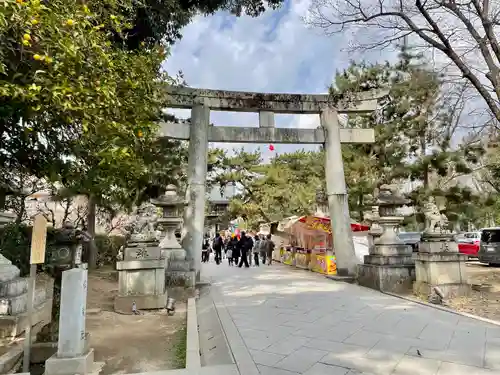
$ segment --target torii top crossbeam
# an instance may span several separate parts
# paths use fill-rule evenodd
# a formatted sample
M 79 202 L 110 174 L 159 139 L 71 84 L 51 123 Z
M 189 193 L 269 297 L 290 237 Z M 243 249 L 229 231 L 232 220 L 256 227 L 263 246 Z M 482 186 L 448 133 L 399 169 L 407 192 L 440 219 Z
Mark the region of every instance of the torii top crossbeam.
M 378 91 L 370 91 L 357 93 L 350 95 L 335 95 L 321 94 L 317 95 L 305 94 L 270 93 L 246 92 L 200 89 L 176 86 L 166 86 L 166 92 L 169 97 L 169 108 L 191 108 L 197 104 L 202 104 L 213 110 L 224 111 L 230 111 L 253 112 L 268 111 L 276 113 L 299 114 L 318 114 L 324 110 L 330 108 L 336 109 L 338 113 L 368 113 L 376 109 L 378 99 L 386 95 L 386 92 Z
M 322 144 L 326 141 L 323 129 L 274 128 L 274 113 L 301 114 L 319 114 L 328 109 L 334 110 L 338 113 L 369 113 L 377 108 L 377 99 L 387 94 L 381 91 L 356 93 L 346 96 L 270 93 L 262 93 L 198 89 L 174 86 L 167 86 L 166 90 L 170 107 L 188 109 L 196 105 L 203 105 L 211 110 L 224 111 L 259 112 L 259 126 L 240 127 L 228 126 L 213 126 L 208 129 L 208 142 L 215 142 L 260 143 Z M 340 128 L 340 143 L 374 143 L 374 137 L 373 129 Z M 170 138 L 186 140 L 190 138 L 190 130 L 191 126 L 187 123 L 168 123 L 160 123 L 160 136 Z

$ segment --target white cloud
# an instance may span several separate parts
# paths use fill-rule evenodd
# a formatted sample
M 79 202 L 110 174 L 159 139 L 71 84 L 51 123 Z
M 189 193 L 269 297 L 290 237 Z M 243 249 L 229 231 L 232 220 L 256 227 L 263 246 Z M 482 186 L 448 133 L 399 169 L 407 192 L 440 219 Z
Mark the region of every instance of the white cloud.
M 305 15 L 310 4 L 310 0 L 286 1 L 280 10 L 267 12 L 257 19 L 246 16 L 237 18 L 222 12 L 210 17 L 198 17 L 183 30 L 183 39 L 174 46 L 171 55 L 163 67 L 172 75 L 181 69 L 190 87 L 247 91 L 303 93 L 325 93 L 332 81 L 336 70 L 345 68 L 355 56 L 343 51 L 347 46 L 345 39 L 339 36 L 324 36 L 321 31 L 308 29 L 300 18 Z M 216 125 L 249 126 L 258 126 L 258 115 L 253 113 L 231 113 L 211 112 L 211 121 Z M 306 127 L 316 127 L 319 123 L 318 116 L 305 115 L 299 116 L 281 116 L 276 117 L 277 126 Z M 278 145 L 275 152 L 286 152 L 302 148 L 311 149 L 315 146 L 302 146 Z M 370 60 L 383 59 L 377 51 L 362 57 Z M 267 157 L 272 156 L 266 145 L 262 149 Z M 257 145 L 244 145 L 247 150 L 256 149 Z M 243 145 L 233 144 L 237 149 Z

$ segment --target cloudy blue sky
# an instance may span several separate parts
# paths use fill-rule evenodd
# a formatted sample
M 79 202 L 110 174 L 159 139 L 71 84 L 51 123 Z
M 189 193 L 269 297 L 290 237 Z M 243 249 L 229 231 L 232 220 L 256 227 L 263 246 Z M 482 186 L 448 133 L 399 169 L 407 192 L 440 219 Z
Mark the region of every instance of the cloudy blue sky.
M 172 48 L 171 55 L 163 67 L 171 74 L 182 71 L 187 82 L 190 87 L 232 90 L 268 92 L 311 93 L 325 93 L 331 83 L 336 71 L 347 67 L 351 59 L 363 58 L 370 61 L 382 60 L 386 57 L 377 52 L 370 55 L 356 56 L 346 52 L 348 36 L 324 36 L 320 30 L 307 29 L 301 18 L 306 15 L 310 0 L 287 0 L 280 10 L 270 11 L 258 18 L 244 17 L 237 18 L 226 13 L 221 13 L 207 17 L 198 17 L 183 30 L 183 38 Z M 211 112 L 211 120 L 215 125 L 246 126 L 258 126 L 258 115 L 253 113 Z M 276 115 L 277 126 L 288 127 L 314 128 L 320 123 L 317 115 Z M 291 151 L 304 146 L 276 146 L 276 152 Z M 271 155 L 267 144 L 260 146 L 266 159 Z M 181 111 L 176 113 L 188 118 L 189 112 Z M 247 150 L 258 148 L 246 145 Z M 227 148 L 242 147 L 235 144 Z

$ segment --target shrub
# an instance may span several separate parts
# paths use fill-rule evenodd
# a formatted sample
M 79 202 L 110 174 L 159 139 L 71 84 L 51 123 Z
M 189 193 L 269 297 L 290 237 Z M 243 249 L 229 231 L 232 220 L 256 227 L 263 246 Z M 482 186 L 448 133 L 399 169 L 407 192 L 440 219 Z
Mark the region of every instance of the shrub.
M 19 224 L 11 223 L 0 230 L 0 253 L 12 262 L 16 266 L 20 269 L 21 276 L 27 276 L 29 273 L 30 263 L 29 265 L 32 227 L 24 224 Z M 118 252 L 121 246 L 125 244 L 125 238 L 120 236 L 98 235 L 94 238 L 98 249 L 98 266 L 115 264 Z M 40 265 L 38 269 L 47 271 L 51 250 L 57 239 L 59 230 L 48 227 L 47 232 L 47 245 L 45 261 L 45 265 Z
M 97 262 L 98 266 L 109 265 L 115 265 L 119 249 L 126 243 L 125 237 L 121 236 L 110 236 L 99 234 L 95 236 L 95 243 L 97 247 L 98 251 Z
M 20 269 L 21 276 L 26 276 L 29 274 L 30 262 L 29 264 L 32 231 L 32 227 L 24 224 L 19 224 L 11 223 L 0 230 L 0 253 L 12 262 L 16 266 Z M 47 250 L 55 243 L 56 232 L 54 229 L 49 227 L 47 231 Z M 45 257 L 46 263 L 49 258 L 49 250 L 48 250 Z M 41 264 L 39 268 L 44 268 Z

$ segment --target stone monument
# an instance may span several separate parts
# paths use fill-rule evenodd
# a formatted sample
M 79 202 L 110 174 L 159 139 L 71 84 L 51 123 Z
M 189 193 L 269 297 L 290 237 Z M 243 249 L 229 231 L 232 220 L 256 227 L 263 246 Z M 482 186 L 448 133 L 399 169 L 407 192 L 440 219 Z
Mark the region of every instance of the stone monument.
M 85 329 L 86 309 L 87 287 L 87 281 L 88 271 L 83 268 L 73 268 L 62 273 L 60 314 L 57 353 L 46 360 L 45 365 L 45 375 L 75 375 L 98 374 L 104 364 L 99 362 L 94 362 L 94 353 L 93 349 L 88 347 L 88 335 Z
M 166 304 L 167 294 L 165 286 L 165 270 L 167 266 L 167 260 L 161 250 L 156 235 L 155 225 L 156 221 L 156 208 L 152 205 L 147 205 L 138 209 L 133 216 L 133 220 L 127 227 L 130 232 L 130 237 L 123 251 L 123 259 L 117 262 L 117 269 L 119 277 L 119 291 L 114 303 L 115 311 L 123 313 L 133 313 L 132 305 L 139 309 L 155 309 L 164 308 Z
M 178 196 L 177 189 L 174 185 L 168 185 L 164 194 L 157 199 L 153 199 L 151 203 L 160 208 L 162 212 L 161 216 L 157 221 L 159 226 L 163 227 L 165 234 L 159 245 L 164 258 L 168 260 L 168 266 L 166 269 L 166 281 L 168 285 L 183 285 L 193 287 L 195 284 L 195 273 L 192 266 L 187 258 L 187 254 L 176 238 L 175 232 L 183 221 L 182 217 L 184 208 L 186 204 L 185 199 Z
M 454 235 L 448 228 L 449 225 L 447 217 L 441 212 L 435 202 L 433 197 L 432 196 L 424 207 L 424 213 L 426 221 L 426 228 L 422 236 L 421 242 L 419 246 L 419 251 L 413 255 L 414 257 L 416 269 L 416 281 L 414 284 L 414 292 L 417 294 L 431 295 L 434 287 L 438 287 L 441 291 L 444 298 L 468 295 L 471 291 L 471 286 L 468 282 L 466 264 L 468 256 L 458 252 L 458 246 L 454 239 Z
M 0 338 L 12 338 L 21 335 L 25 330 L 28 319 L 27 314 L 28 290 L 28 279 L 20 276 L 20 269 L 14 265 L 7 258 L 0 254 Z M 54 280 L 46 275 L 38 275 L 36 281 L 36 286 L 34 294 L 34 313 L 32 317 L 33 334 L 37 332 L 52 320 L 53 288 Z M 15 219 L 15 215 L 5 212 L 0 212 L 0 229 Z
M 374 243 L 369 252 L 364 258 L 364 264 L 358 266 L 358 284 L 379 290 L 394 292 L 406 291 L 411 289 L 414 278 L 414 263 L 412 257 L 412 246 L 404 244 L 398 236 L 398 228 L 404 217 L 399 214 L 397 210 L 410 202 L 400 195 L 395 185 L 382 185 L 375 200 L 374 205 L 379 207 L 379 215 L 378 222 L 382 229 L 382 232 L 379 237 L 374 239 Z

